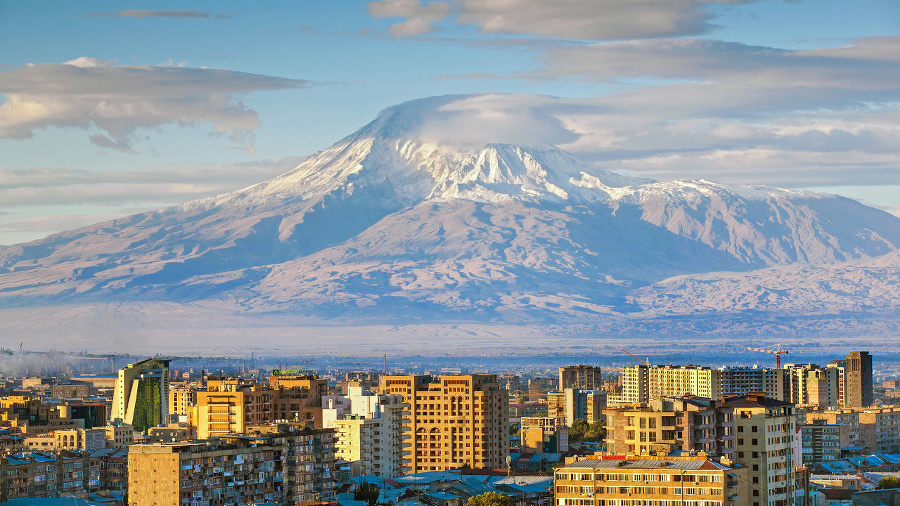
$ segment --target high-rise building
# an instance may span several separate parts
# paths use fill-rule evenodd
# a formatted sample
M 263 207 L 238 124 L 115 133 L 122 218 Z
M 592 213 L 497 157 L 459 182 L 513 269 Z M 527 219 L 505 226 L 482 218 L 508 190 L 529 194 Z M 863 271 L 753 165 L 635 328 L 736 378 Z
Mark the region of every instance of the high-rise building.
M 601 368 L 597 366 L 583 365 L 577 365 L 573 366 L 559 367 L 559 382 L 558 389 L 563 390 L 571 388 L 585 390 L 597 390 L 602 388 L 603 383 L 601 377 Z
M 404 475 L 426 471 L 457 469 L 466 466 L 476 469 L 505 467 L 509 449 L 508 426 L 508 391 L 501 388 L 496 375 L 445 375 L 437 378 L 425 375 L 381 376 L 380 393 L 401 396 L 407 406 L 402 423 L 402 465 Z
M 169 360 L 154 357 L 127 366 L 119 370 L 115 386 L 111 418 L 132 425 L 137 431 L 145 431 L 150 427 L 168 424 L 169 406 L 168 392 L 169 386 Z
M 883 406 L 881 407 L 859 408 L 847 408 L 817 412 L 807 414 L 807 422 L 812 423 L 816 420 L 823 420 L 829 424 L 847 425 L 849 437 L 849 446 L 859 447 L 867 452 L 880 453 L 900 453 L 900 406 Z
M 704 452 L 710 456 L 730 457 L 734 449 L 734 428 L 733 409 L 725 406 L 719 401 L 698 397 L 654 399 L 649 405 L 618 406 L 606 409 L 606 453 L 622 455 L 666 455 L 676 451 L 693 452 Z
M 402 397 L 395 395 L 379 395 L 379 402 L 371 412 L 364 414 L 350 414 L 332 422 L 336 435 L 336 456 L 340 459 L 349 462 L 352 476 L 361 476 L 373 474 L 386 479 L 402 474 L 401 457 L 401 420 L 404 407 Z
M 839 460 L 841 456 L 841 449 L 850 445 L 849 426 L 841 424 L 827 424 L 825 420 L 818 419 L 806 424 L 800 424 L 803 465 L 812 466 L 827 462 Z
M 294 504 L 329 501 L 334 498 L 334 462 L 333 430 L 298 429 L 284 425 L 272 427 L 272 432 L 221 438 L 207 442 L 133 445 L 129 447 L 128 464 L 128 494 L 130 506 L 192 504 L 240 504 L 261 503 Z
M 800 466 L 801 462 L 794 462 L 795 430 L 795 417 L 793 404 L 759 395 L 750 394 L 742 397 L 733 397 L 725 400 L 725 406 L 734 409 L 735 431 L 734 462 L 748 467 L 749 493 L 749 506 L 790 506 L 794 504 L 795 477 L 795 466 Z
M 567 426 L 571 427 L 575 419 L 584 419 L 590 424 L 602 418 L 603 410 L 607 404 L 608 392 L 601 390 L 584 390 L 573 388 L 568 388 L 561 392 L 548 392 L 548 416 L 552 418 L 563 417 Z
M 268 423 L 275 420 L 272 411 L 273 400 L 277 391 L 254 385 L 245 385 L 234 390 L 197 392 L 196 403 L 191 409 L 190 423 L 195 429 L 199 439 L 206 439 L 231 434 L 244 433 L 248 425 Z
M 747 506 L 747 470 L 743 467 L 727 465 L 701 456 L 676 457 L 668 456 L 653 457 L 639 456 L 588 456 L 568 463 L 555 471 L 555 506 L 678 506 L 682 505 L 713 506 Z
M 653 399 L 665 397 L 678 397 L 686 395 L 692 395 L 715 399 L 721 399 L 722 370 L 698 366 L 675 366 L 671 365 L 655 366 L 636 365 L 631 367 L 626 367 L 623 371 L 623 387 L 621 396 L 617 396 L 617 401 L 625 403 L 645 403 Z
M 188 385 L 179 385 L 178 387 L 170 386 L 169 393 L 169 411 L 170 415 L 188 416 L 190 411 L 190 407 L 195 403 L 197 387 Z
M 787 400 L 789 394 L 785 392 L 785 369 L 761 368 L 757 366 L 748 367 L 744 366 L 727 366 L 721 368 L 721 393 L 722 397 L 742 396 L 751 393 L 764 393 L 766 397 L 781 400 Z
M 867 351 L 852 351 L 847 356 L 845 364 L 846 397 L 847 407 L 867 407 L 871 405 L 873 401 L 873 391 L 872 358 Z

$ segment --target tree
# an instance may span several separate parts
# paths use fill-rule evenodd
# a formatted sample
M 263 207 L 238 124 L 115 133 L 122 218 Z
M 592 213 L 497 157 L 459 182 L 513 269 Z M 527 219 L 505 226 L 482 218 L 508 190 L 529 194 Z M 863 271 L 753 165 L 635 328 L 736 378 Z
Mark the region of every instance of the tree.
M 604 420 L 601 419 L 594 422 L 589 426 L 588 430 L 584 433 L 583 440 L 587 441 L 598 442 L 602 442 L 605 438 L 606 433 L 605 424 Z
M 581 441 L 590 428 L 590 426 L 586 420 L 578 418 L 574 420 L 569 430 L 569 441 L 573 443 Z
M 896 476 L 886 476 L 879 481 L 878 489 L 893 489 L 900 488 L 900 477 Z
M 353 492 L 354 500 L 367 502 L 370 506 L 374 506 L 377 502 L 380 495 L 380 490 L 377 485 L 362 481 Z
M 514 506 L 514 501 L 507 495 L 495 492 L 488 492 L 470 498 L 466 503 L 465 506 Z

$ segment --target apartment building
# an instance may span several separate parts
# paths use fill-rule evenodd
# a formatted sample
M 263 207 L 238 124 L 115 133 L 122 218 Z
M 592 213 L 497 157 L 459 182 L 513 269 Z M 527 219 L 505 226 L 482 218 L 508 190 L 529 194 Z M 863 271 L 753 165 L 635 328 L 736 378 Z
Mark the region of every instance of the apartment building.
M 268 423 L 275 420 L 272 407 L 276 392 L 270 389 L 256 385 L 234 385 L 233 391 L 230 384 L 223 386 L 216 385 L 227 390 L 217 391 L 197 392 L 195 405 L 191 409 L 191 415 L 188 422 L 195 428 L 199 439 L 206 439 L 234 433 L 244 433 L 248 425 Z
M 405 405 L 401 427 L 402 435 L 402 466 L 404 475 L 426 471 L 457 469 L 466 465 L 476 469 L 505 467 L 509 449 L 508 426 L 508 392 L 501 387 L 495 374 L 481 375 L 445 375 L 438 377 L 423 375 L 381 376 L 380 390 L 382 394 L 400 395 Z
M 401 457 L 401 422 L 404 406 L 401 396 L 382 395 L 377 409 L 367 416 L 350 414 L 334 421 L 336 457 L 350 463 L 351 476 L 360 476 L 372 474 L 385 478 L 389 478 L 402 474 Z
M 133 426 L 139 431 L 146 431 L 149 427 L 168 424 L 169 406 L 168 392 L 169 386 L 169 360 L 153 357 L 127 366 L 119 370 L 115 385 L 112 409 L 110 416 L 111 420 L 119 420 Z
M 793 454 L 795 442 L 795 417 L 793 404 L 759 395 L 750 394 L 742 397 L 733 397 L 725 400 L 724 405 L 734 409 L 735 430 L 734 462 L 748 467 L 749 491 L 749 506 L 786 506 L 794 504 L 795 475 L 795 466 L 801 466 L 801 462 L 794 462 Z
M 521 444 L 523 451 L 539 453 L 563 453 L 568 451 L 568 439 L 569 427 L 563 417 L 521 417 Z
M 642 364 L 624 368 L 623 373 L 623 384 L 622 393 L 615 397 L 616 401 L 629 404 L 638 403 L 646 403 L 653 399 L 664 397 L 678 397 L 686 395 L 692 395 L 714 399 L 721 399 L 722 370 L 696 366 L 675 366 L 671 365 L 655 366 L 646 366 Z
M 39 435 L 26 438 L 24 442 L 26 448 L 33 450 L 51 451 L 68 450 L 94 450 L 106 447 L 106 431 L 102 429 L 65 429 L 54 431 Z
M 583 365 L 559 367 L 559 383 L 558 388 L 561 390 L 569 389 L 592 390 L 600 390 L 603 385 L 601 374 L 601 368 L 597 366 Z
M 849 425 L 829 424 L 821 419 L 799 425 L 801 438 L 803 465 L 812 466 L 827 462 L 839 460 L 841 456 L 841 449 L 850 445 Z
M 799 406 L 809 406 L 825 408 L 837 408 L 842 406 L 844 395 L 843 372 L 835 361 L 823 368 L 815 364 L 786 364 L 784 369 L 787 395 L 785 400 Z
M 694 452 L 703 452 L 710 456 L 730 457 L 734 450 L 734 424 L 733 409 L 725 406 L 719 401 L 699 397 L 657 398 L 648 405 L 619 406 L 606 409 L 606 450 L 608 454 L 627 455 L 665 455 L 675 451 Z
M 871 405 L 873 401 L 873 389 L 872 358 L 867 351 L 852 351 L 847 355 L 845 365 L 846 389 L 846 395 L 847 407 L 867 407 Z
M 75 420 L 64 417 L 65 410 L 60 410 L 58 406 L 43 403 L 41 399 L 28 396 L 12 395 L 0 400 L 0 428 L 8 429 L 11 433 L 26 435 L 34 435 L 60 429 L 80 428 L 79 423 Z
M 119 422 L 111 422 L 110 424 L 104 427 L 106 442 L 106 447 L 111 448 L 122 448 L 133 443 L 134 441 L 134 428 L 130 425 Z
M 0 502 L 26 498 L 55 498 L 102 491 L 124 494 L 127 452 L 124 450 L 101 449 L 90 452 L 86 451 L 31 451 L 5 454 L 0 457 Z
M 590 456 L 570 462 L 556 470 L 554 484 L 555 506 L 748 506 L 746 468 L 714 461 L 703 457 Z
M 185 417 L 189 416 L 191 407 L 196 401 L 196 393 L 198 389 L 198 385 L 186 385 L 182 384 L 177 386 L 170 386 L 168 402 L 169 402 L 169 411 L 170 415 L 176 415 Z
M 900 406 L 885 406 L 876 408 L 847 408 L 806 413 L 807 424 L 817 420 L 822 420 L 826 423 L 847 426 L 849 446 L 864 447 L 868 452 L 879 453 L 900 453 Z
M 787 400 L 790 395 L 786 392 L 785 369 L 761 368 L 757 366 L 727 366 L 719 369 L 721 373 L 721 394 L 723 398 L 737 396 L 741 396 L 751 393 L 764 393 L 766 397 L 781 400 Z
M 129 506 L 188 504 L 197 505 L 268 503 L 293 504 L 334 500 L 334 451 L 332 430 L 292 430 L 287 426 L 279 426 L 270 433 L 224 437 L 214 441 L 194 443 L 162 443 L 130 446 L 128 460 Z
M 607 405 L 608 393 L 602 390 L 585 390 L 573 388 L 568 388 L 561 392 L 553 391 L 547 394 L 548 417 L 554 418 L 559 417 L 565 418 L 565 423 L 571 427 L 575 419 L 583 419 L 591 423 L 602 419 L 604 409 Z

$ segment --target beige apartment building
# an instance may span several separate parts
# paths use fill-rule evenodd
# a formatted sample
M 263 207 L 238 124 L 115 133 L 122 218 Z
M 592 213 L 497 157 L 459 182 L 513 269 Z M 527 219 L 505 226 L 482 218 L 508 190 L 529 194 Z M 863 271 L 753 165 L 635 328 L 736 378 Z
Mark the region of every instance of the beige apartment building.
M 568 438 L 569 428 L 563 417 L 521 417 L 521 445 L 524 451 L 540 453 L 563 453 L 568 451 Z
M 875 408 L 848 408 L 818 412 L 807 413 L 807 423 L 811 423 L 816 420 L 823 420 L 827 423 L 847 426 L 850 446 L 865 447 L 867 452 L 880 453 L 895 453 L 900 452 L 900 406 L 894 405 Z
M 237 391 L 220 391 L 198 392 L 196 403 L 193 407 L 190 423 L 195 428 L 199 439 L 205 439 L 230 434 L 245 432 L 248 425 L 266 423 L 274 420 L 271 414 L 271 406 L 274 392 L 270 389 L 253 386 Z
M 622 369 L 623 386 L 621 394 L 610 397 L 609 405 L 615 402 L 628 404 L 639 403 L 646 403 L 653 399 L 665 397 L 680 397 L 686 395 L 693 395 L 713 399 L 721 399 L 722 370 L 696 366 L 675 366 L 671 365 L 655 366 L 636 365 Z
M 219 440 L 195 443 L 162 443 L 130 446 L 128 457 L 128 506 L 167 506 L 181 504 L 201 504 L 206 505 L 268 503 L 289 504 L 329 501 L 334 499 L 334 459 L 333 434 L 331 430 L 292 430 L 286 427 L 277 427 L 272 433 L 247 436 L 224 437 Z
M 656 399 L 648 405 L 619 406 L 606 409 L 606 450 L 608 454 L 629 455 L 665 455 L 674 451 L 703 452 L 710 456 L 730 458 L 733 454 L 735 425 L 732 408 L 724 406 L 722 402 L 700 397 Z
M 169 415 L 189 416 L 191 406 L 195 403 L 197 390 L 196 386 L 186 385 L 170 386 L 169 391 Z
M 401 427 L 402 472 L 408 474 L 426 471 L 457 469 L 466 466 L 476 469 L 504 468 L 509 450 L 508 425 L 508 392 L 501 388 L 495 374 L 480 375 L 447 375 L 436 377 L 424 375 L 382 376 L 380 380 L 380 393 L 401 396 L 405 407 Z
M 401 422 L 404 403 L 400 396 L 381 395 L 379 399 L 378 409 L 375 416 L 350 415 L 334 421 L 336 457 L 350 463 L 351 476 L 361 476 L 373 474 L 386 479 L 402 474 L 401 449 Z
M 58 451 L 61 450 L 86 450 L 90 451 L 107 447 L 106 432 L 104 429 L 62 429 L 35 436 L 26 438 L 24 442 L 26 448 L 33 450 Z
M 746 482 L 746 467 L 728 465 L 699 457 L 588 456 L 568 463 L 555 471 L 555 506 L 749 506 Z
M 795 467 L 800 466 L 802 462 L 793 462 L 796 430 L 794 408 L 791 403 L 751 394 L 743 397 L 733 397 L 725 400 L 725 406 L 733 408 L 735 424 L 735 441 L 734 462 L 748 467 L 749 493 L 749 506 L 786 506 L 794 504 L 795 477 Z
M 577 365 L 573 366 L 559 367 L 559 389 L 563 390 L 571 388 L 585 390 L 598 390 L 602 388 L 603 384 L 601 376 L 602 369 L 598 366 L 582 365 Z
M 571 426 L 575 419 L 584 419 L 590 424 L 603 418 L 603 411 L 607 404 L 609 394 L 602 390 L 585 390 L 574 388 L 566 388 L 563 392 L 553 391 L 547 394 L 548 416 L 552 418 L 559 417 L 564 418 L 567 425 Z

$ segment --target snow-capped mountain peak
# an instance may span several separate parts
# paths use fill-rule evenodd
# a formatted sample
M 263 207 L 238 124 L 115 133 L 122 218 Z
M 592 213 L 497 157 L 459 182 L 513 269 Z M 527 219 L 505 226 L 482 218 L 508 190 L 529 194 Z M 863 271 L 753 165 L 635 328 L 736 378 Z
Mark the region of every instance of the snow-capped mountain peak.
M 242 307 L 260 311 L 287 310 L 329 315 L 359 311 L 389 319 L 398 307 L 444 314 L 478 314 L 488 318 L 568 318 L 627 313 L 648 296 L 628 299 L 627 295 L 640 287 L 654 286 L 653 300 L 664 300 L 669 278 L 732 271 L 735 275 L 770 266 L 818 266 L 876 257 L 899 249 L 900 220 L 888 214 L 836 196 L 750 185 L 724 185 L 702 180 L 657 182 L 605 171 L 549 144 L 513 144 L 490 137 L 478 142 L 436 141 L 419 134 L 425 124 L 441 120 L 446 97 L 408 103 L 388 109 L 374 121 L 278 177 L 233 192 L 56 235 L 35 242 L 0 249 L 0 302 L 11 306 L 79 300 L 104 301 L 122 297 L 174 301 L 239 300 Z

